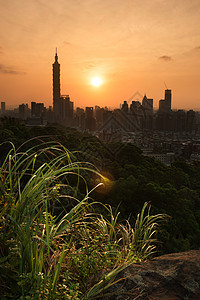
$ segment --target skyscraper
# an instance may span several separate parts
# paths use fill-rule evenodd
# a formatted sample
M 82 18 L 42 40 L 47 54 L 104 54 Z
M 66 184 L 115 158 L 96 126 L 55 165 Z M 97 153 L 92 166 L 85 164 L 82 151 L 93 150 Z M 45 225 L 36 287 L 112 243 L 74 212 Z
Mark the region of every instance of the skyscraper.
M 59 116 L 59 110 L 60 92 L 60 64 L 58 63 L 58 59 L 57 50 L 56 48 L 55 61 L 53 64 L 53 109 L 56 120 Z
M 58 123 L 62 124 L 66 126 L 70 126 L 72 122 L 73 116 L 73 102 L 70 101 L 70 99 L 69 95 L 61 95 L 60 88 L 60 65 L 58 62 L 57 48 L 56 50 L 55 58 L 55 62 L 53 64 L 53 105 L 54 121 Z
M 161 99 L 159 102 L 159 112 L 167 112 L 167 113 L 171 112 L 171 90 L 167 89 L 165 91 L 165 99 Z
M 153 127 L 153 99 L 151 99 L 147 98 L 146 94 L 145 94 L 142 101 L 143 113 L 143 128 L 149 130 L 151 130 Z
M 145 94 L 142 101 L 142 105 L 144 109 L 145 113 L 145 115 L 153 115 L 153 99 L 151 99 L 147 98 L 146 94 Z
M 165 97 L 166 107 L 168 111 L 171 111 L 171 90 L 170 89 L 166 89 L 165 92 Z
M 125 102 L 122 104 L 122 106 L 121 110 L 126 113 L 130 112 L 129 111 L 128 105 L 127 101 L 123 101 Z

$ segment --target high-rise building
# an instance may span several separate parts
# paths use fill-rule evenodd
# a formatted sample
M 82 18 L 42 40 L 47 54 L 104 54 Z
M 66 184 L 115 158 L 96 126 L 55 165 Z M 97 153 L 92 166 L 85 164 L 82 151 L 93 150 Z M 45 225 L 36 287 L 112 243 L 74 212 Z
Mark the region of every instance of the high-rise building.
M 146 94 L 145 94 L 142 101 L 142 105 L 144 109 L 146 115 L 153 115 L 153 99 L 151 99 L 147 98 Z
M 85 113 L 83 108 L 77 107 L 76 109 L 75 116 L 73 120 L 73 122 L 74 126 L 80 129 L 85 129 Z
M 85 129 L 90 131 L 94 131 L 96 128 L 96 124 L 94 116 L 93 107 L 86 107 L 85 112 Z
M 73 118 L 73 103 L 70 99 L 69 95 L 64 95 L 60 97 L 58 104 L 58 117 L 57 122 L 67 126 L 70 126 Z
M 171 90 L 167 89 L 165 91 L 165 97 L 166 107 L 169 113 L 170 110 L 171 112 Z
M 161 99 L 159 102 L 159 112 L 164 112 L 166 113 L 171 112 L 171 90 L 167 89 L 165 91 L 165 99 Z
M 58 63 L 58 59 L 57 50 L 56 48 L 55 61 L 53 64 L 53 109 L 56 121 L 58 118 L 59 120 L 59 109 L 60 91 L 60 64 Z
M 191 110 L 190 109 L 187 113 L 187 127 L 186 125 L 187 131 L 191 132 L 195 132 L 196 130 L 196 115 L 195 111 Z
M 146 94 L 145 94 L 142 101 L 142 106 L 143 116 L 142 125 L 143 129 L 151 130 L 153 127 L 153 99 L 151 99 L 147 98 Z
M 55 122 L 57 122 L 67 126 L 70 126 L 72 122 L 73 116 L 73 103 L 70 99 L 69 95 L 61 95 L 60 88 L 60 65 L 58 62 L 57 48 L 56 50 L 55 58 L 55 62 L 53 64 L 53 108 L 54 118 Z
M 123 101 L 125 102 L 122 104 L 122 106 L 121 110 L 126 113 L 130 112 L 129 111 L 128 105 L 127 101 Z
M 130 109 L 131 113 L 135 113 L 134 114 L 138 113 L 138 112 L 141 108 L 141 103 L 138 101 L 132 101 L 131 106 L 130 104 Z
M 20 105 L 19 106 L 18 108 L 19 112 L 19 118 L 23 120 L 26 120 L 29 114 L 29 111 L 28 104 L 24 104 L 24 103 Z
M 41 117 L 42 115 L 45 111 L 44 103 L 41 103 L 31 102 L 31 116 L 34 117 Z

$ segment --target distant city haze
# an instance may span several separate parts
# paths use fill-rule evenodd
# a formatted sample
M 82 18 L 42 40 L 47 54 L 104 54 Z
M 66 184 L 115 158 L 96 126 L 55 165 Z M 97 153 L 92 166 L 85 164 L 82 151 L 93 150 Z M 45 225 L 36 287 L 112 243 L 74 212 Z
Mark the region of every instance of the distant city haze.
M 24 0 L 17 1 L 13 0 L 6 1 L 0 0 L 0 101 L 6 102 L 6 107 L 17 106 L 21 103 L 42 102 L 48 107 L 53 104 L 52 81 L 52 64 L 54 60 L 56 48 L 61 66 L 60 75 L 61 89 L 64 96 L 69 94 L 76 107 L 95 106 L 119 107 L 123 101 L 127 101 L 137 92 L 154 100 L 154 108 L 158 108 L 159 100 L 164 98 L 163 91 L 170 88 L 173 92 L 172 108 L 193 109 L 200 109 L 200 0 L 194 0 L 108 0 L 104 1 L 100 0 L 59 0 L 55 1 L 37 0 L 28 1 Z

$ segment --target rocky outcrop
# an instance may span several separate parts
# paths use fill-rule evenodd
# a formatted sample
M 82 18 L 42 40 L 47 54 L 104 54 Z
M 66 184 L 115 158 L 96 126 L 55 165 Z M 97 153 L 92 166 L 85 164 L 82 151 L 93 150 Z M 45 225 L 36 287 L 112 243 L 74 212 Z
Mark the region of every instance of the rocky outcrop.
M 118 274 L 117 278 L 115 278 L 115 284 L 110 289 L 105 291 L 105 294 L 110 293 L 110 296 L 105 296 L 101 299 L 108 300 L 129 300 L 133 299 L 142 300 L 177 300 L 181 299 L 188 300 L 196 300 L 200 299 L 200 250 L 187 251 L 187 252 L 165 255 L 155 258 L 150 261 L 134 264 L 128 267 Z

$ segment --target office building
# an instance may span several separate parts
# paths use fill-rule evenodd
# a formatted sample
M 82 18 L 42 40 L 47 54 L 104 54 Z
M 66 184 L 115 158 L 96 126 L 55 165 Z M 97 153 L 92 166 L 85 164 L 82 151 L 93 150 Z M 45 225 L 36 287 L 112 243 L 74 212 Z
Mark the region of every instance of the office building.
M 85 129 L 89 131 L 95 131 L 96 127 L 96 121 L 94 117 L 94 114 L 93 107 L 86 107 L 85 114 Z
M 18 108 L 19 112 L 19 118 L 23 120 L 26 120 L 29 115 L 29 111 L 28 104 L 21 104 L 21 106 L 20 104 Z
M 55 62 L 53 64 L 53 103 L 54 121 L 61 124 L 68 126 L 70 126 L 72 122 L 73 116 L 73 102 L 70 101 L 70 99 L 69 95 L 61 95 L 60 88 L 60 65 L 58 62 L 57 48 L 56 50 L 55 58 Z
M 146 94 L 145 94 L 142 101 L 142 106 L 144 110 L 146 115 L 153 115 L 153 99 L 151 99 L 147 98 Z
M 165 91 L 165 99 L 161 99 L 159 102 L 159 112 L 163 113 L 167 113 L 171 112 L 171 90 L 167 89 Z
M 46 109 L 45 110 L 44 103 L 41 103 L 31 102 L 31 116 L 34 117 L 42 117 L 42 116 L 44 113 Z
M 123 105 L 122 103 L 122 106 L 121 110 L 126 113 L 128 113 L 129 110 L 127 101 L 124 101 Z
M 58 59 L 57 50 L 56 48 L 55 61 L 53 64 L 53 109 L 56 121 L 58 118 L 59 120 L 59 109 L 60 91 L 60 64 L 58 63 Z

